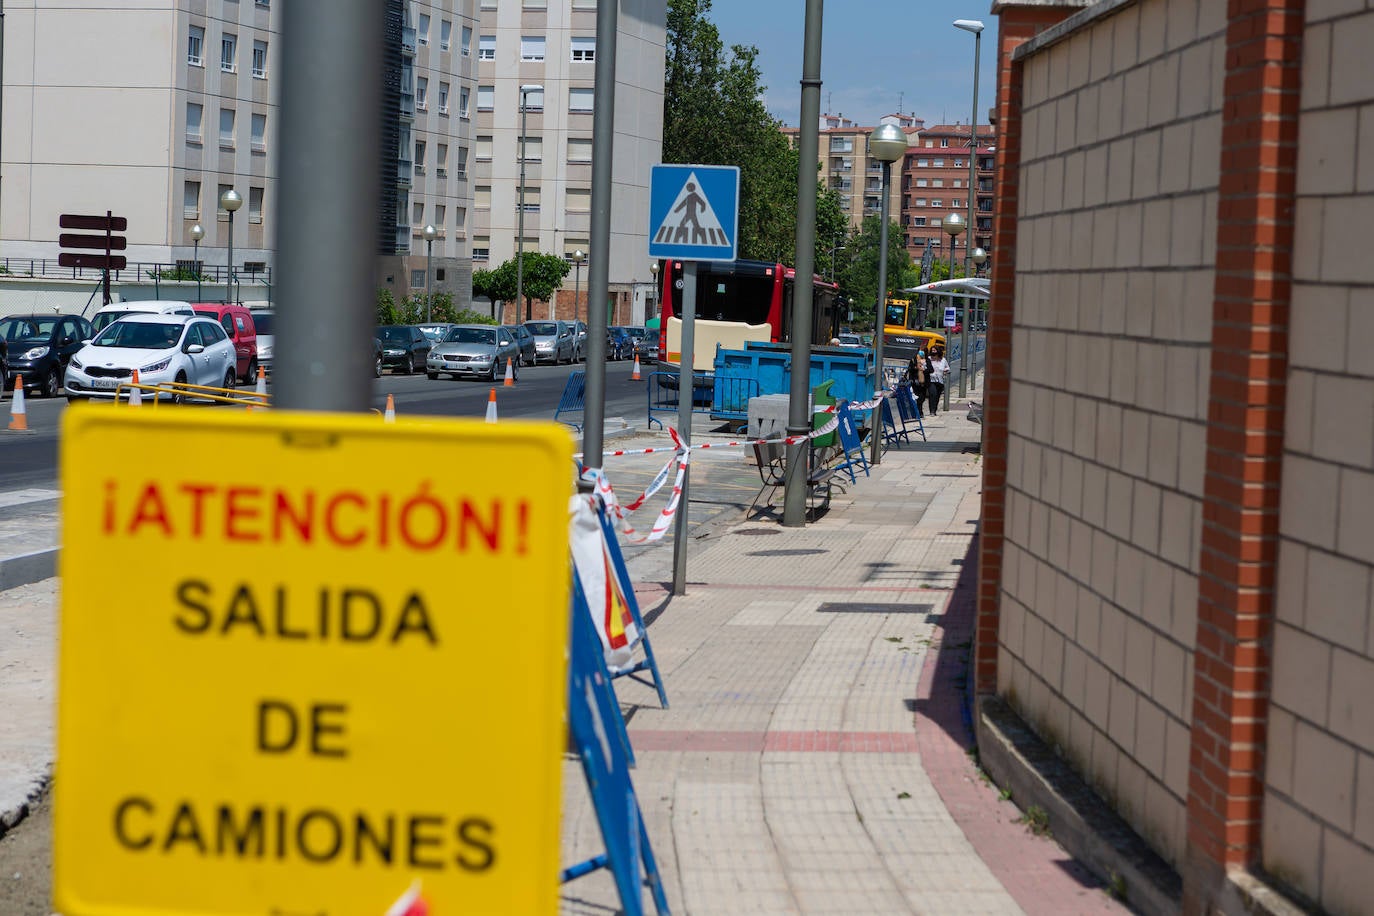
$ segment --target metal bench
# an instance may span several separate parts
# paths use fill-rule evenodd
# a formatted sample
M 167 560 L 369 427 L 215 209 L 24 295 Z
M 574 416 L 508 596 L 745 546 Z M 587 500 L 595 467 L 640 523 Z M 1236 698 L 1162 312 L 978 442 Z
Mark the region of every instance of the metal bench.
M 780 439 L 754 443 L 753 448 L 762 485 L 746 513 L 746 521 L 750 518 L 758 507 L 765 491 L 769 491 L 767 500 L 762 504 L 765 509 L 772 508 L 777 491 L 786 485 L 786 452 L 788 447 Z M 814 464 L 814 450 L 804 445 L 807 458 L 806 478 L 807 518 L 813 520 L 818 510 L 828 509 L 832 493 L 832 479 L 836 469 L 827 466 Z

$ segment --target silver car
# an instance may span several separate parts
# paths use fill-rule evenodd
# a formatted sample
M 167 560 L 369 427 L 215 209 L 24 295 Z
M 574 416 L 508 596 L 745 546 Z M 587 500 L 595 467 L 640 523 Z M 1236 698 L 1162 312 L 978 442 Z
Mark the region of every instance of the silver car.
M 471 376 L 483 378 L 493 381 L 504 375 L 508 360 L 514 378 L 518 378 L 519 364 L 519 345 L 506 327 L 485 325 L 458 325 L 449 329 L 442 342 L 435 345 L 430 351 L 426 361 L 427 378 L 433 380 L 446 373 L 454 377 Z
M 574 361 L 576 354 L 576 341 L 572 327 L 568 322 L 548 320 L 550 321 L 525 321 L 525 326 L 534 338 L 535 346 L 535 362 L 551 362 L 557 364 Z

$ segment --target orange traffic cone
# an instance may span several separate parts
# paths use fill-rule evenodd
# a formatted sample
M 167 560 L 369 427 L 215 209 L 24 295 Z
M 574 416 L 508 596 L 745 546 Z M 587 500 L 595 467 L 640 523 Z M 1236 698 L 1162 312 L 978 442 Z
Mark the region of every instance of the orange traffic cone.
M 137 387 L 140 383 L 139 372 L 135 369 L 132 374 L 131 383 L 132 387 L 129 389 L 128 400 L 128 405 L 132 407 L 141 406 L 142 400 L 141 389 Z
M 508 357 L 504 381 L 504 387 L 515 387 L 515 382 L 513 371 L 512 360 Z
M 491 388 L 486 413 L 486 422 L 491 423 L 497 423 L 497 417 L 496 388 Z
M 12 400 L 12 411 L 8 429 L 15 431 L 28 431 L 22 373 L 16 376 Z
M 639 358 L 636 352 L 632 374 L 629 380 L 636 381 L 641 380 L 641 371 Z
M 267 394 L 265 373 L 265 369 L 259 365 L 257 374 L 255 395 L 259 398 L 261 404 L 265 406 L 267 403 Z
M 390 392 L 387 396 L 386 405 L 384 415 L 384 421 L 390 423 L 394 423 L 396 415 L 395 413 L 394 396 Z

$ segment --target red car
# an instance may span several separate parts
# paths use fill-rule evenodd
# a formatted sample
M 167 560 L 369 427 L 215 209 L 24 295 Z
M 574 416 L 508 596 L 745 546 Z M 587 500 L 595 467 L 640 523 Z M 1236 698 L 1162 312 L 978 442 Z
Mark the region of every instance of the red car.
M 216 321 L 222 326 L 234 346 L 236 357 L 236 373 L 241 383 L 250 383 L 256 379 L 258 368 L 256 330 L 251 312 L 244 306 L 228 303 L 193 303 L 195 314 Z

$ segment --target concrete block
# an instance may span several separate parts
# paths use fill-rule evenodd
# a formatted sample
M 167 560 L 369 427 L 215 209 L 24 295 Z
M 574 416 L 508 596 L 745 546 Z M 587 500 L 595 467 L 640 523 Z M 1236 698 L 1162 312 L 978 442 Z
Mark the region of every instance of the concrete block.
M 1369 565 L 1321 550 L 1311 550 L 1308 556 L 1305 605 L 1306 631 L 1335 645 L 1359 648 L 1367 643 L 1371 600 L 1371 570 Z
M 1121 203 L 1132 199 L 1132 184 L 1134 173 L 1134 139 L 1127 137 L 1110 142 L 1108 153 L 1108 183 L 1107 196 L 1109 202 Z M 1125 267 L 1135 265 L 1131 262 L 1126 262 L 1119 265 Z
M 1156 299 L 1155 272 L 1143 270 L 1132 271 L 1128 281 L 1126 332 L 1128 336 L 1140 338 L 1153 338 L 1153 317 Z M 1140 363 L 1142 367 L 1150 365 L 1142 348 Z
M 1300 543 L 1284 538 L 1279 544 L 1276 579 L 1275 615 L 1277 619 L 1300 629 L 1304 628 L 1306 600 L 1306 574 L 1309 550 Z
M 1374 146 L 1374 106 L 1367 105 L 1362 107 L 1359 122 L 1359 129 L 1356 141 L 1360 148 L 1367 150 Z M 1368 193 L 1374 190 L 1374 164 L 1369 156 L 1363 156 L 1357 161 L 1356 170 L 1356 190 L 1360 193 Z
M 1299 455 L 1288 454 L 1283 461 L 1281 500 L 1282 527 L 1285 535 L 1330 550 L 1334 549 L 1338 514 L 1340 469 L 1326 462 L 1309 459 Z
M 1294 800 L 1317 817 L 1347 833 L 1353 831 L 1355 760 L 1355 750 L 1326 731 L 1299 720 L 1296 733 L 1294 772 Z
M 1356 798 L 1354 837 L 1365 845 L 1374 847 L 1374 756 L 1362 753 L 1357 755 Z
M 1327 911 L 1333 913 L 1352 913 L 1364 911 L 1374 899 L 1374 851 L 1352 841 L 1348 836 L 1328 828 L 1323 835 L 1322 873 L 1320 903 Z
M 1206 428 L 1200 422 L 1188 421 L 1179 424 L 1179 476 L 1178 485 L 1181 492 L 1190 497 L 1201 498 L 1204 486 L 1206 463 Z
M 1144 481 L 1136 481 L 1132 489 L 1131 514 L 1131 542 L 1151 555 L 1158 551 L 1160 536 L 1160 517 L 1161 493 L 1159 487 Z
M 1341 554 L 1367 565 L 1374 565 L 1374 513 L 1366 511 L 1345 511 L 1340 514 L 1337 537 L 1337 548 Z M 1340 471 L 1339 478 L 1343 502 L 1347 507 L 1363 507 L 1374 506 L 1374 472 L 1345 468 Z
M 1089 655 L 1086 664 L 1086 702 L 1083 710 L 1087 718 L 1099 732 L 1106 733 L 1110 713 L 1110 694 L 1112 677 L 1108 669 L 1096 659 Z
M 1101 618 L 1102 600 L 1086 588 L 1081 587 L 1078 592 L 1079 597 L 1075 603 L 1076 611 L 1076 622 L 1075 641 L 1080 645 L 1095 659 L 1100 649 Z
M 1169 199 L 1146 200 L 1143 205 L 1142 232 L 1140 263 L 1147 267 L 1163 267 L 1168 265 L 1172 243 L 1172 235 L 1174 230 L 1173 201 Z
M 1298 198 L 1294 211 L 1294 244 L 1293 261 L 1294 279 L 1300 281 L 1321 281 L 1322 235 L 1326 224 L 1325 215 L 1325 198 Z
M 1166 721 L 1166 737 L 1164 777 L 1165 783 L 1173 795 L 1180 798 L 1186 798 L 1188 790 L 1190 753 L 1191 749 L 1191 731 L 1185 723 L 1170 716 Z
M 1205 238 L 1213 221 L 1206 209 L 1206 195 L 1197 194 L 1190 196 L 1175 198 L 1172 203 L 1170 217 L 1169 259 L 1172 266 L 1191 266 L 1204 264 Z
M 1180 421 L 1174 418 L 1158 414 L 1150 416 L 1149 425 L 1150 439 L 1147 464 L 1147 473 L 1150 480 L 1164 487 L 1172 489 L 1177 487 L 1178 464 L 1180 459 L 1179 442 Z M 1165 365 L 1165 359 L 1151 360 L 1149 365 Z
M 1193 126 L 1191 122 L 1184 122 L 1167 125 L 1160 131 L 1159 158 L 1159 172 L 1158 191 L 1167 194 L 1176 194 L 1189 190 L 1191 152 Z
M 1098 403 L 1098 423 L 1095 452 L 1096 460 L 1107 467 L 1114 467 L 1120 464 L 1121 458 L 1124 411 L 1119 405 L 1106 403 Z M 1109 367 L 1107 348 L 1099 348 L 1094 352 L 1103 362 L 1104 369 Z M 1102 380 L 1104 389 L 1107 381 L 1104 376 Z
M 1126 620 L 1125 667 L 1124 675 L 1133 688 L 1144 695 L 1148 695 L 1151 687 L 1154 653 L 1155 633 L 1137 617 L 1127 612 Z
M 1355 196 L 1326 198 L 1323 216 L 1323 246 L 1321 250 L 1321 270 L 1323 278 L 1333 283 L 1374 284 L 1374 260 L 1368 257 L 1363 233 L 1350 231 L 1350 227 L 1374 227 L 1374 195 Z M 1364 54 L 1370 65 L 1374 67 L 1374 54 Z
M 1320 872 L 1321 830 L 1320 824 L 1288 799 L 1270 791 L 1265 793 L 1262 832 L 1263 867 L 1270 873 L 1281 875 L 1299 891 L 1315 899 L 1317 895 L 1317 883 Z
M 1293 790 L 1293 773 L 1297 720 L 1289 711 L 1277 706 L 1270 706 L 1268 732 L 1265 753 L 1265 781 L 1267 785 L 1291 797 Z
M 1180 568 L 1173 571 L 1173 591 L 1174 595 L 1173 616 L 1169 632 L 1170 637 L 1191 652 L 1196 643 L 1199 588 L 1196 571 L 1185 568 Z M 1192 687 L 1191 679 L 1185 682 L 1184 710 L 1191 710 Z
M 1128 475 L 1114 470 L 1108 470 L 1106 474 L 1106 508 L 1105 529 L 1111 535 L 1124 540 L 1130 538 L 1131 526 L 1131 514 L 1134 495 L 1134 479 Z M 1099 561 L 1095 557 L 1094 566 Z
M 1141 63 L 1149 62 L 1164 52 L 1167 24 L 1167 7 L 1165 3 L 1157 1 L 1137 4 L 1139 10 L 1138 59 Z
M 1135 749 L 1136 711 L 1138 692 L 1123 679 L 1114 677 L 1111 682 L 1109 702 L 1110 708 L 1107 732 L 1112 741 L 1128 755 L 1133 754 Z M 1118 785 L 1118 792 L 1122 788 Z
M 1366 12 L 1364 14 L 1342 19 L 1335 28 L 1332 39 L 1330 104 L 1336 106 L 1345 104 L 1367 102 L 1370 98 L 1370 87 L 1374 85 L 1374 56 L 1368 52 L 1374 45 L 1374 13 Z
M 1107 201 L 1108 145 L 1096 145 L 1084 151 L 1083 187 L 1082 206 L 1093 208 L 1099 207 Z M 1097 264 L 1096 255 L 1093 262 Z M 1094 121 L 1098 116 L 1094 115 Z
M 1347 290 L 1314 283 L 1294 283 L 1292 288 L 1289 363 L 1294 369 L 1319 370 L 1335 373 L 1344 372 L 1347 347 L 1332 344 L 1349 338 L 1347 324 L 1349 307 Z
M 1137 704 L 1135 746 L 1137 750 L 1137 761 L 1149 774 L 1155 774 L 1155 778 L 1163 778 L 1166 744 L 1166 716 L 1164 711 L 1146 698 L 1142 698 Z
M 1169 54 L 1152 62 L 1149 67 L 1149 78 L 1150 94 L 1148 99 L 1147 124 L 1153 128 L 1175 120 L 1178 116 L 1178 109 L 1180 58 L 1175 54 Z
M 1335 375 L 1317 375 L 1314 385 L 1313 452 L 1315 457 L 1363 468 L 1374 467 L 1374 381 Z M 1333 329 L 1331 333 L 1344 336 L 1344 329 Z
M 1135 65 L 1140 60 L 1139 51 L 1139 26 L 1140 10 L 1138 5 L 1132 5 L 1111 18 L 1111 24 L 1114 30 L 1113 62 L 1115 72 L 1120 73 Z
M 1180 720 L 1191 720 L 1191 711 L 1183 707 L 1184 682 L 1191 674 L 1191 660 L 1183 648 L 1167 637 L 1157 634 L 1153 637 L 1152 668 L 1152 681 L 1149 685 L 1150 696 L 1170 715 Z
M 1331 664 L 1331 645 L 1280 622 L 1275 625 L 1272 676 L 1273 681 L 1272 698 L 1273 704 L 1309 721 L 1321 725 L 1325 724 L 1328 705 L 1328 674 Z
M 1120 608 L 1108 601 L 1104 601 L 1101 610 L 1101 629 L 1098 650 L 1098 657 L 1111 671 L 1119 675 L 1124 675 L 1127 632 L 1126 627 L 1126 616 Z
M 1374 347 L 1368 343 L 1374 339 L 1374 289 L 1353 288 L 1348 290 L 1349 304 L 1348 333 L 1345 364 L 1349 373 L 1368 379 L 1374 379 Z M 1368 148 L 1374 149 L 1374 106 L 1371 106 L 1365 119 L 1371 126 L 1368 138 Z M 1371 171 L 1371 185 L 1374 185 L 1374 167 Z
M 1353 743 L 1364 751 L 1374 753 L 1374 708 L 1368 700 L 1374 696 L 1374 660 L 1337 647 L 1333 653 L 1329 702 L 1328 725 L 1332 732 Z
M 1162 138 L 1160 131 L 1152 130 L 1137 135 L 1134 139 L 1132 162 L 1132 196 L 1136 199 L 1152 197 L 1159 193 L 1160 185 L 1160 159 Z
M 1356 191 L 1357 136 L 1359 116 L 1358 110 L 1352 107 L 1330 110 L 1305 111 L 1300 115 L 1299 132 L 1302 140 L 1298 148 L 1297 180 L 1296 191 L 1299 196 L 1319 194 L 1350 194 Z
M 1331 58 L 1332 28 L 1331 24 L 1319 24 L 1312 15 L 1312 3 L 1307 4 L 1307 26 L 1304 34 L 1301 79 L 1304 104 L 1312 108 L 1322 108 L 1329 105 Z
M 1195 41 L 1199 35 L 1198 28 L 1199 7 L 1206 4 L 1200 4 L 1193 0 L 1169 0 L 1166 4 L 1166 31 L 1165 46 L 1167 51 L 1174 51 Z
M 1214 189 L 1219 185 L 1221 142 L 1221 117 L 1217 114 L 1210 114 L 1195 120 L 1193 132 L 1193 145 L 1190 163 L 1190 185 L 1192 189 L 1202 191 Z

